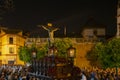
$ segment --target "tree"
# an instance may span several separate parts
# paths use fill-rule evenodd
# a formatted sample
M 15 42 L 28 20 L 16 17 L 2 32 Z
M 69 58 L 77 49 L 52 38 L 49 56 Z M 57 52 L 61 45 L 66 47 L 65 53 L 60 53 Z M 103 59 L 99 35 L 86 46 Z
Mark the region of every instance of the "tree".
M 25 62 L 25 63 L 30 62 L 31 58 L 30 49 L 29 48 L 25 46 L 21 46 L 20 48 L 19 46 L 18 56 L 19 54 L 19 59 Z
M 55 40 L 55 42 L 54 43 L 58 50 L 58 56 L 62 57 L 66 57 L 67 53 L 66 55 L 66 50 L 72 45 L 72 41 L 68 38 L 62 38 L 64 39 L 59 39 Z
M 100 64 L 100 59 L 99 58 L 100 54 L 104 54 L 105 50 L 104 52 L 105 48 L 105 47 L 103 43 L 100 42 L 98 43 L 88 52 L 86 56 L 88 60 L 89 60 L 91 65 L 94 66 L 98 66 L 96 67 L 100 66 L 98 67 L 102 66 Z
M 72 39 L 67 38 L 64 38 L 60 39 L 55 39 L 54 43 L 53 43 L 55 47 L 56 45 L 58 52 L 57 51 L 57 56 L 62 57 L 66 58 L 65 57 L 67 56 L 66 51 L 71 45 L 73 45 L 72 41 L 70 40 Z M 46 45 L 40 46 L 42 47 L 38 49 L 38 58 L 41 58 L 46 55 L 47 52 L 49 47 L 49 43 L 46 43 Z
M 44 44 L 43 46 L 40 47 L 42 48 L 37 49 L 37 59 L 43 58 L 46 54 L 47 52 L 47 48 Z
M 92 59 L 90 58 L 96 58 L 96 61 L 102 66 L 100 67 L 106 68 L 110 67 L 114 67 L 118 66 L 116 67 L 120 66 L 120 62 L 119 64 L 120 60 L 120 38 L 114 38 L 110 40 L 106 43 L 97 43 L 90 53 L 87 54 L 87 58 L 91 59 L 92 62 Z
M 43 48 L 37 49 L 34 44 L 30 47 L 24 46 L 19 47 L 18 53 L 19 57 L 19 59 L 25 62 L 26 63 L 30 63 L 32 59 L 32 53 L 33 49 L 35 49 L 37 54 L 37 57 L 38 59 L 44 56 L 45 56 L 46 49 L 42 47 Z

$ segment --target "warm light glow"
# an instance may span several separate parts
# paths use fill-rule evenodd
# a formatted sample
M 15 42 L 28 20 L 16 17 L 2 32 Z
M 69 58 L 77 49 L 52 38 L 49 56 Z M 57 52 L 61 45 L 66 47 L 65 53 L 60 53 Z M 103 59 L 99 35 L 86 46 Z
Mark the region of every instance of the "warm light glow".
M 72 49 L 71 48 L 69 56 L 72 57 L 76 56 L 75 55 L 75 51 L 76 50 Z
M 52 23 L 50 23 L 46 24 L 50 27 L 52 26 Z
M 58 54 L 57 53 L 57 48 L 55 46 L 51 46 L 49 49 L 48 54 L 49 56 L 54 55 Z
M 50 49 L 48 53 L 50 56 L 53 55 L 54 51 Z
M 74 58 L 76 53 L 75 51 L 77 50 L 73 47 L 71 46 L 67 49 L 68 53 L 67 52 L 68 56 L 69 57 Z
M 35 59 L 36 57 L 36 52 L 33 52 L 32 55 Z

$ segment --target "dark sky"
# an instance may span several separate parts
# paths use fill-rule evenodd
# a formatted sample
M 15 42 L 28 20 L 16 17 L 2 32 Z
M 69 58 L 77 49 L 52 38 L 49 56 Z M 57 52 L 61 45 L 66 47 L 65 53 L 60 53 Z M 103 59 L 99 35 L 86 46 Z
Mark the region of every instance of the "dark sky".
M 92 16 L 97 23 L 103 24 L 107 26 L 107 34 L 113 35 L 114 33 L 115 35 L 116 27 L 116 6 L 117 0 L 14 0 L 14 11 L 6 14 L 4 14 L 3 19 L 0 21 L 1 25 L 4 25 L 10 28 L 18 28 L 26 30 L 36 30 L 37 27 L 38 29 L 37 25 L 45 25 L 50 22 L 51 23 L 55 24 L 55 27 L 60 27 L 62 30 L 65 25 L 67 27 L 67 31 L 70 32 L 80 32 L 81 27 L 86 23 L 88 19 Z

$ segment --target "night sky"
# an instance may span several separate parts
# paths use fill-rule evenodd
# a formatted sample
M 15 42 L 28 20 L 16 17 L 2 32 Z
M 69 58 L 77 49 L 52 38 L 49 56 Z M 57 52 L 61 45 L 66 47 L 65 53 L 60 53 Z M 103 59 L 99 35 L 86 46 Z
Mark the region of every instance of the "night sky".
M 68 0 L 70 1 L 66 0 L 14 0 L 14 11 L 12 11 L 8 12 L 3 15 L 2 14 L 2 19 L 0 22 L 0 24 L 8 27 L 9 28 L 16 28 L 26 30 L 35 31 L 41 29 L 36 26 L 39 25 L 45 25 L 48 23 L 54 23 L 52 24 L 56 27 L 58 27 L 62 30 L 65 27 L 67 27 L 67 31 L 70 32 L 80 32 L 81 28 L 84 26 L 88 19 L 92 16 L 97 23 L 103 24 L 107 26 L 107 34 L 112 35 L 114 35 L 116 30 L 116 8 L 117 0 Z M 43 30 L 42 28 L 41 30 Z

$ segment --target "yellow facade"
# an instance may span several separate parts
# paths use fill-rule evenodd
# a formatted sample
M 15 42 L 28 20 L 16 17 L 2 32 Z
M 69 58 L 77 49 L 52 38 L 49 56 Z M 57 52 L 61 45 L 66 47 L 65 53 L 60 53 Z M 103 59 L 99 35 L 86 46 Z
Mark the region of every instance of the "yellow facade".
M 74 45 L 76 49 L 76 58 L 74 60 L 74 64 L 79 67 L 81 68 L 90 67 L 91 67 L 89 60 L 87 60 L 86 56 L 87 52 L 89 52 L 94 45 L 94 43 L 82 43 L 78 44 L 74 44 Z
M 19 31 L 15 30 L 17 31 L 11 30 L 1 30 L 0 37 L 0 64 L 17 64 L 15 65 L 21 64 L 25 64 L 23 62 L 19 60 L 18 52 L 18 48 L 21 46 L 24 46 L 25 39 L 22 34 L 22 31 Z

